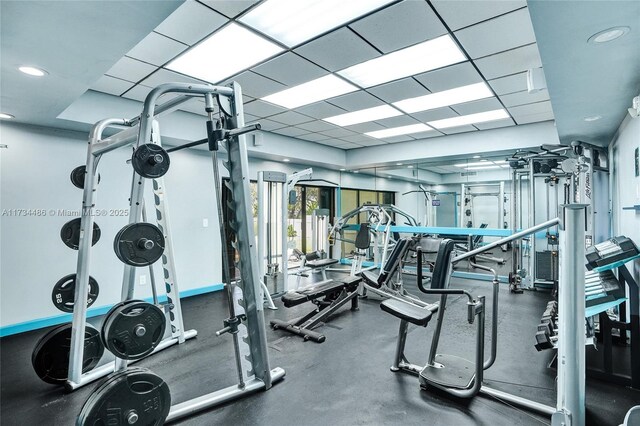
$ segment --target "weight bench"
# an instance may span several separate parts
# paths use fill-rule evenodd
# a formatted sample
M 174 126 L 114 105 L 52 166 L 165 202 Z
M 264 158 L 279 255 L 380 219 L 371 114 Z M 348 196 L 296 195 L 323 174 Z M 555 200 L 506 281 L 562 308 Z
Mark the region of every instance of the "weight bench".
M 351 300 L 351 311 L 358 311 L 358 294 L 357 290 L 361 281 L 360 277 L 349 277 L 343 279 L 332 280 L 306 288 L 286 293 L 282 296 L 282 301 L 287 308 L 299 305 L 310 301 L 316 305 L 315 309 L 302 317 L 288 321 L 278 320 L 271 320 L 270 324 L 274 330 L 281 329 L 290 333 L 300 336 L 305 340 L 311 340 L 318 343 L 324 342 L 326 338 L 323 334 L 311 330 L 321 322 L 326 322 L 333 313 Z
M 322 282 L 331 281 L 327 278 L 326 269 L 330 266 L 340 262 L 336 259 L 326 258 L 322 258 L 324 252 L 316 251 L 308 253 L 304 253 L 298 249 L 294 249 L 294 255 L 303 261 L 295 274 L 297 276 L 296 289 L 300 287 L 301 278 L 310 276 L 305 272 L 312 271 L 319 271 L 322 276 Z M 314 285 L 318 285 L 320 283 L 314 283 Z
M 379 289 L 384 286 L 389 286 L 392 277 L 397 272 L 401 262 L 407 253 L 409 249 L 411 241 L 409 238 L 402 238 L 397 242 L 379 274 L 369 270 L 360 272 L 360 275 L 363 279 L 364 284 L 375 289 Z

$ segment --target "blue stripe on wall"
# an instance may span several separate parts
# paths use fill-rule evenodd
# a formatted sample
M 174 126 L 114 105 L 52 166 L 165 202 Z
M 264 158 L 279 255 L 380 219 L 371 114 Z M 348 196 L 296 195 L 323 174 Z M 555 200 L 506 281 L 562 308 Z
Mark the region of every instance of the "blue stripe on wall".
M 37 319 L 11 325 L 0 327 L 0 337 L 8 336 L 34 330 L 61 324 L 72 321 L 72 313 L 66 313 L 49 317 Z M 180 292 L 180 297 L 184 298 L 222 290 L 225 286 L 222 284 L 215 284 L 213 285 L 187 290 Z M 90 318 L 106 314 L 111 307 L 110 305 L 97 307 L 89 308 L 86 316 Z M 159 295 L 159 302 L 166 302 L 167 298 L 166 295 Z M 142 300 L 151 302 L 153 298 L 149 297 Z

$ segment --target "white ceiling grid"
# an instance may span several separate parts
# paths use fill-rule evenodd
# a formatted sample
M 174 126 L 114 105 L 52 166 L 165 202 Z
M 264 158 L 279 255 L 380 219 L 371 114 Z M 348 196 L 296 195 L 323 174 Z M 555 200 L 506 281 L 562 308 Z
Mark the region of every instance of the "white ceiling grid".
M 533 95 L 527 92 L 526 69 L 542 66 L 525 0 L 450 1 L 442 0 L 405 0 L 392 2 L 380 9 L 296 46 L 289 47 L 268 37 L 283 49 L 281 53 L 217 84 L 224 84 L 234 80 L 242 84 L 247 122 L 259 120 L 264 130 L 339 148 L 349 149 L 529 123 L 554 119 L 546 89 Z M 239 20 L 263 1 L 188 0 L 108 71 L 91 89 L 142 102 L 152 87 L 169 81 L 198 82 L 202 81 L 165 69 L 168 64 L 186 50 L 232 22 L 262 35 Z M 289 110 L 259 99 L 281 91 L 446 34 L 450 35 L 463 51 L 466 61 L 446 67 L 388 82 Z M 332 125 L 321 119 L 480 82 L 487 82 L 495 96 L 486 99 L 343 127 Z M 380 139 L 363 135 L 369 132 L 505 108 L 509 115 L 508 119 Z M 189 112 L 204 114 L 202 103 L 190 102 L 181 109 Z M 224 51 L 234 46 L 221 46 L 220 59 L 224 60 Z

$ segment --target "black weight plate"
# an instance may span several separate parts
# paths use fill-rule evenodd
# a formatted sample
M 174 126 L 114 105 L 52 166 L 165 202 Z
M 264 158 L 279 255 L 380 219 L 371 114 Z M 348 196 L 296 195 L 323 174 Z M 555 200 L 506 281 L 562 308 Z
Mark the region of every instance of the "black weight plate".
M 55 307 L 64 312 L 73 312 L 74 307 L 75 293 L 76 274 L 69 274 L 58 281 L 54 286 L 52 293 L 52 301 Z M 99 286 L 97 282 L 93 277 L 89 277 L 89 285 L 87 303 L 87 307 L 89 307 L 94 303 L 98 296 L 99 292 Z
M 44 335 L 37 343 L 32 354 L 32 364 L 36 373 L 43 381 L 53 384 L 64 384 L 68 377 L 68 371 L 69 357 L 71 342 L 71 324 L 64 324 L 53 329 Z M 104 348 L 98 332 L 95 328 L 87 325 L 85 329 L 85 334 L 82 372 L 84 373 L 94 368 L 98 363 L 104 352 Z
M 134 152 L 131 160 L 134 170 L 143 177 L 148 178 L 157 178 L 162 176 L 167 173 L 170 165 L 170 161 L 169 154 L 161 146 L 154 144 L 142 144 Z
M 114 373 L 98 386 L 83 406 L 75 424 L 80 426 L 89 425 L 119 425 L 138 424 L 144 426 L 163 425 L 171 406 L 171 397 L 168 385 L 158 376 L 146 369 L 138 368 Z
M 84 184 L 86 172 L 86 166 L 82 165 L 73 169 L 70 175 L 71 183 L 78 188 L 82 189 L 84 188 Z M 98 174 L 98 182 L 99 184 L 101 179 L 100 174 Z
M 63 242 L 69 247 L 77 251 L 79 247 L 79 242 L 81 226 L 81 218 L 76 218 L 64 224 L 61 230 L 60 235 Z M 92 246 L 96 244 L 99 240 L 101 235 L 101 231 L 98 225 L 94 221 L 93 225 Z
M 124 263 L 129 265 L 138 267 L 151 265 L 163 255 L 165 240 L 162 231 L 156 226 L 152 224 L 144 222 L 128 224 L 119 231 L 114 240 L 114 250 L 118 258 Z
M 113 305 L 110 309 L 105 315 L 102 323 L 101 330 L 100 334 L 101 334 L 102 343 L 106 346 L 105 338 L 106 334 L 105 327 L 106 326 L 109 319 L 110 317 L 111 319 L 111 314 L 120 307 L 125 305 L 126 304 L 135 302 L 139 302 L 139 300 L 131 299 L 130 300 L 122 301 Z
M 150 354 L 163 339 L 166 326 L 166 318 L 164 312 L 155 305 L 142 301 L 132 301 L 111 310 L 103 325 L 103 340 L 105 345 L 116 357 L 129 360 L 137 360 Z

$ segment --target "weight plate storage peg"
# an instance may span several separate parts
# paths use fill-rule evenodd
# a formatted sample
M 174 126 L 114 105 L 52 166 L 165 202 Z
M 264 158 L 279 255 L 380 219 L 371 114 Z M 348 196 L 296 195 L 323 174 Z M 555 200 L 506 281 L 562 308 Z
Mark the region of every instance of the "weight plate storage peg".
M 82 189 L 84 188 L 84 184 L 86 172 L 86 166 L 82 165 L 73 169 L 70 175 L 71 183 L 78 188 Z M 100 183 L 100 174 L 97 175 L 98 183 Z
M 64 224 L 61 230 L 60 234 L 61 238 L 65 245 L 77 251 L 79 247 L 79 242 L 81 227 L 81 218 L 76 218 Z M 101 235 L 101 231 L 98 225 L 94 221 L 93 227 L 92 246 L 96 244 L 99 240 Z
M 114 250 L 118 258 L 124 263 L 129 265 L 138 267 L 151 265 L 163 255 L 165 240 L 162 231 L 156 226 L 152 224 L 144 222 L 128 224 L 119 231 L 114 240 Z
M 52 300 L 55 307 L 64 312 L 73 312 L 74 308 L 76 276 L 75 273 L 61 278 L 54 286 L 52 293 Z M 99 292 L 99 286 L 97 282 L 93 277 L 89 277 L 89 284 L 87 302 L 87 307 L 90 307 L 94 303 L 98 296 Z
M 152 143 L 140 145 L 134 152 L 131 160 L 134 170 L 141 176 L 147 178 L 158 178 L 167 173 L 170 165 L 169 153 L 160 146 Z
M 134 300 L 115 305 L 107 314 L 103 322 L 102 331 L 103 342 L 107 349 L 120 359 L 137 360 L 150 354 L 163 339 L 166 326 L 166 318 L 164 312 L 155 305 L 142 301 Z
M 72 328 L 71 324 L 63 324 L 51 330 L 42 337 L 37 343 L 32 354 L 32 365 L 37 375 L 44 381 L 51 384 L 64 384 L 68 378 L 69 357 L 71 344 L 71 334 Z M 104 347 L 97 329 L 87 325 L 85 330 L 82 373 L 92 370 L 99 362 L 104 352 Z
M 113 373 L 104 380 L 94 391 L 83 406 L 76 422 L 76 426 L 113 425 L 132 425 L 151 426 L 162 425 L 169 413 L 171 405 L 171 397 L 169 388 L 164 380 L 147 369 L 143 368 L 131 368 L 126 370 Z

